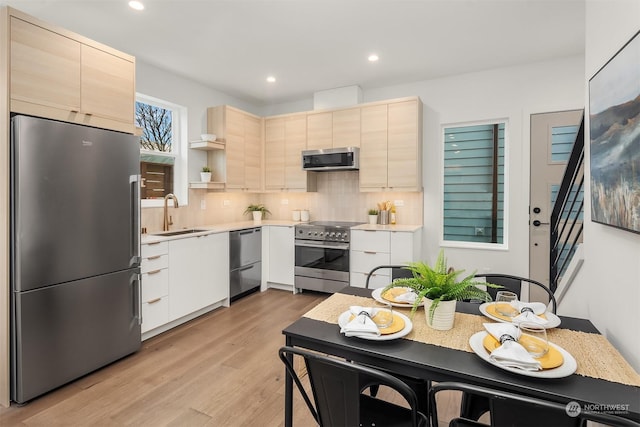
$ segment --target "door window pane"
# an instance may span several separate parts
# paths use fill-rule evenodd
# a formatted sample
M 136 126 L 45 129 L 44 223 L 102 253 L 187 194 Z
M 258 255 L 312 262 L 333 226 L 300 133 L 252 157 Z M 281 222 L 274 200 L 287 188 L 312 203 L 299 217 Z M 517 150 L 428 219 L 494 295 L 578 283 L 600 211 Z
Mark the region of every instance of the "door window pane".
M 562 126 L 552 127 L 551 142 L 551 162 L 568 162 L 570 154 L 580 126 L 575 126 Z

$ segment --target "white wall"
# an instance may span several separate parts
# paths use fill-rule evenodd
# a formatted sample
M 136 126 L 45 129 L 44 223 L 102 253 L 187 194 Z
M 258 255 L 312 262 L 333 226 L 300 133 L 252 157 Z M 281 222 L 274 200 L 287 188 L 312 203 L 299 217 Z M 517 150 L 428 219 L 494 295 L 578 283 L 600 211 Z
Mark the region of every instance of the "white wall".
M 589 318 L 636 370 L 640 372 L 640 341 L 638 337 L 638 326 L 640 322 L 640 235 L 605 226 L 591 221 L 590 175 L 588 135 L 586 148 L 584 248 L 584 263 L 573 286 L 569 289 L 561 306 L 562 311 L 574 316 Z M 640 0 L 588 0 L 586 6 L 586 43 L 584 89 L 585 102 L 588 110 L 588 81 L 640 28 Z

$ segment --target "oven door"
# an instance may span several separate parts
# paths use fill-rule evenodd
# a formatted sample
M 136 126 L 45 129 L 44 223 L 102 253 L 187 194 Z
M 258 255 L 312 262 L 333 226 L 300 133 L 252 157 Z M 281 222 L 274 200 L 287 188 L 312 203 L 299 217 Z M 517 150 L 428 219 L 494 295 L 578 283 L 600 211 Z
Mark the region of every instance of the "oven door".
M 349 281 L 349 243 L 314 241 L 297 239 L 295 242 L 295 275 L 314 278 L 340 281 L 345 282 Z

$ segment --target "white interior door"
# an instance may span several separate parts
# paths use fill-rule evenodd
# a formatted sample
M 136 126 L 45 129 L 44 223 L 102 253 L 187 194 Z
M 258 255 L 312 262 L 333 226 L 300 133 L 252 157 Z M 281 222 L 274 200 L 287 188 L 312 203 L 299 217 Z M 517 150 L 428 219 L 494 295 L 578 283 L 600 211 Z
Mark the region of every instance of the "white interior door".
M 531 278 L 549 286 L 550 228 L 549 224 L 555 198 L 564 173 L 571 149 L 580 125 L 582 110 L 535 114 L 531 115 L 530 198 L 530 209 L 529 233 L 530 251 L 529 274 Z

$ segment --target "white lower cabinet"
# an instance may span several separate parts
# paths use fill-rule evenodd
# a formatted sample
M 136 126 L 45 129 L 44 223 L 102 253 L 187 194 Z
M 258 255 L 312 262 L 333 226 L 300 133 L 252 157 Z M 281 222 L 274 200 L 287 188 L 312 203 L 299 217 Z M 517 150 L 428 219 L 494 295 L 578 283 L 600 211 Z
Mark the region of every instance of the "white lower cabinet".
M 295 269 L 294 265 L 295 259 L 294 236 L 294 226 L 269 226 L 268 251 L 268 282 L 293 286 L 294 284 L 294 273 Z
M 168 310 L 169 290 L 168 282 L 169 278 L 168 271 L 168 242 L 157 242 L 159 243 L 146 244 L 141 246 L 142 258 L 141 266 L 142 286 L 142 333 L 149 331 L 168 322 L 169 318 Z
M 420 229 L 413 231 L 367 230 L 352 230 L 350 246 L 350 286 L 365 287 L 368 274 L 377 266 L 386 265 L 401 265 L 418 260 L 421 252 Z M 371 276 L 369 287 L 373 289 L 386 286 L 391 282 L 391 273 L 389 269 L 379 269 Z
M 185 316 L 229 297 L 229 234 L 225 232 L 174 240 L 169 241 L 169 321 Z

